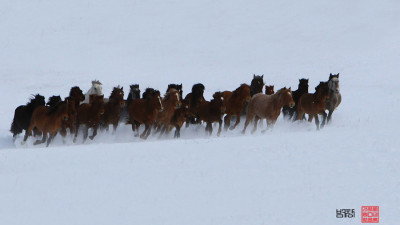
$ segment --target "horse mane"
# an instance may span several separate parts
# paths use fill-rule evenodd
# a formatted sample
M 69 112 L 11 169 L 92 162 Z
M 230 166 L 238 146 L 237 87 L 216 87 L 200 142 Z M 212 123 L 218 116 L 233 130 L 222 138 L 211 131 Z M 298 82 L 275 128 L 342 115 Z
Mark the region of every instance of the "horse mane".
M 252 97 L 255 94 L 262 92 L 262 88 L 264 85 L 263 77 L 264 75 L 259 76 L 254 74 L 253 77 L 252 82 L 251 80 L 250 91 Z M 261 83 L 259 86 L 258 82 L 261 81 Z
M 61 99 L 60 95 L 56 96 L 57 95 L 52 95 L 54 96 L 49 97 L 49 99 L 47 103 L 46 104 L 46 105 L 51 107 L 55 106 L 60 102 L 63 100 Z
M 121 94 L 119 93 L 124 90 L 118 85 L 118 86 L 113 88 L 112 93 L 111 91 L 110 99 L 115 97 Z
M 328 92 L 329 90 L 328 82 L 323 82 L 321 81 L 319 85 L 315 88 L 315 93 L 313 95 L 313 99 L 314 101 L 318 101 L 319 93 L 323 91 L 323 90 L 320 89 L 325 88 L 326 88 Z
M 29 98 L 29 102 L 27 102 L 26 106 L 28 107 L 32 107 L 37 104 L 44 105 L 45 105 L 45 100 L 44 96 L 43 96 L 39 94 L 35 94 L 37 95 L 33 95 Z
M 198 100 L 202 97 L 203 97 L 204 92 L 205 88 L 203 84 L 199 83 L 194 85 L 193 84 L 192 91 L 192 104 L 196 105 Z
M 156 90 L 152 88 L 146 88 L 142 95 L 143 100 L 144 99 L 147 99 L 151 97 L 154 93 Z
M 98 80 L 93 80 L 92 83 L 92 85 L 96 84 L 101 85 L 103 84 Z
M 132 84 L 131 86 L 130 84 L 130 89 L 139 89 L 139 84 Z
M 70 96 L 75 92 L 80 91 L 82 92 L 82 90 L 77 86 L 73 86 L 75 87 L 72 87 L 69 93 L 69 97 Z

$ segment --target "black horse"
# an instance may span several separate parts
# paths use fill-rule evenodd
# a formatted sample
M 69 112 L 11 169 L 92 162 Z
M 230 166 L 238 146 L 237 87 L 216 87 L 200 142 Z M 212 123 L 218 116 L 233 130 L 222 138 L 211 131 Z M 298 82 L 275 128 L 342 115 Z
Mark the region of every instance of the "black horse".
M 184 101 L 183 99 L 183 103 L 187 104 L 191 113 L 191 116 L 188 116 L 186 123 L 186 127 L 188 127 L 190 122 L 192 124 L 196 124 L 201 121 L 195 118 L 198 118 L 197 113 L 197 108 L 200 102 L 205 101 L 204 97 L 204 93 L 205 87 L 203 84 L 199 83 L 192 86 L 192 92 L 186 95 Z
M 310 80 L 302 78 L 304 79 L 299 79 L 298 89 L 297 90 L 292 92 L 292 97 L 295 103 L 295 107 L 291 108 L 287 106 L 283 106 L 282 111 L 284 117 L 290 119 L 296 120 L 297 116 L 297 105 L 300 98 L 303 94 L 308 93 L 308 89 L 309 85 L 308 84 L 309 81 Z M 303 119 L 305 118 L 304 116 Z
M 259 76 L 254 74 L 251 82 L 250 89 L 250 93 L 251 97 L 256 94 L 259 93 L 261 93 L 265 83 L 264 82 L 263 77 L 264 75 Z
M 53 107 L 57 105 L 62 102 L 62 100 L 60 96 L 61 95 L 55 96 L 56 95 L 49 97 L 48 102 L 47 101 L 46 105 L 52 108 Z
M 130 89 L 126 102 L 125 106 L 122 110 L 121 108 L 120 117 L 120 122 L 128 122 L 129 118 L 129 115 L 128 110 L 131 103 L 134 99 L 140 99 L 140 92 L 139 84 L 132 84 L 134 85 L 130 85 Z
M 15 110 L 13 121 L 11 125 L 10 132 L 13 133 L 13 141 L 15 141 L 17 135 L 21 133 L 22 133 L 23 130 L 27 130 L 29 128 L 30 122 L 33 112 L 37 107 L 46 105 L 45 104 L 45 98 L 41 95 L 37 94 L 30 98 L 30 102 L 29 102 L 25 105 L 18 106 Z

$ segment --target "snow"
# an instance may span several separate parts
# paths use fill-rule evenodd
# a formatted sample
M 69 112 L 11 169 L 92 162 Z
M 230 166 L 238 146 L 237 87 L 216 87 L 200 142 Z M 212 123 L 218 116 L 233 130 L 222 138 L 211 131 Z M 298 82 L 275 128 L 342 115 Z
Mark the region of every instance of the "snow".
M 400 1 L 374 1 L 191 1 L 70 0 L 66 1 L 17 0 L 0 2 L 0 76 L 1 104 L 0 135 L 0 224 L 279 224 L 360 224 L 361 205 L 380 206 L 380 224 L 397 224 L 400 212 L 400 154 L 398 133 L 400 101 L 399 76 Z M 173 134 L 161 139 L 152 135 L 145 141 L 133 136 L 130 126 L 121 125 L 115 134 L 101 133 L 92 141 L 73 143 L 70 137 L 64 145 L 59 135 L 49 147 L 33 146 L 31 137 L 24 146 L 21 135 L 14 144 L 9 131 L 15 108 L 26 103 L 31 94 L 40 93 L 47 98 L 52 95 L 66 96 L 72 86 L 78 85 L 85 93 L 91 86 L 91 80 L 101 80 L 106 98 L 114 86 L 123 85 L 126 93 L 130 84 L 139 83 L 142 91 L 147 87 L 153 87 L 164 93 L 169 83 L 183 83 L 184 95 L 189 92 L 193 84 L 201 82 L 206 86 L 205 97 L 209 100 L 215 91 L 233 90 L 243 83 L 250 83 L 253 74 L 263 74 L 267 85 L 275 85 L 275 91 L 284 86 L 297 90 L 298 78 L 309 78 L 310 93 L 322 81 L 326 81 L 331 73 L 340 73 L 342 103 L 332 116 L 332 123 L 317 132 L 314 123 L 301 122 L 291 123 L 279 118 L 273 130 L 262 134 L 260 127 L 254 135 L 241 135 L 244 120 L 235 131 L 222 132 L 221 137 L 216 136 L 217 126 L 210 138 L 205 134 L 204 125 L 182 128 L 180 140 L 173 139 Z M 356 219 L 336 219 L 336 209 L 356 209 Z

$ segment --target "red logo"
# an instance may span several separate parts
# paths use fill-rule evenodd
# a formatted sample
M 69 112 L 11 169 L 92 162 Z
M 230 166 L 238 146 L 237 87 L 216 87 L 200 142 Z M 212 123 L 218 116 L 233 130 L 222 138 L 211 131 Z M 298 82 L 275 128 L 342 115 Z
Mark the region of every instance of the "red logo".
M 379 223 L 379 206 L 362 206 L 361 215 L 361 222 L 364 223 Z

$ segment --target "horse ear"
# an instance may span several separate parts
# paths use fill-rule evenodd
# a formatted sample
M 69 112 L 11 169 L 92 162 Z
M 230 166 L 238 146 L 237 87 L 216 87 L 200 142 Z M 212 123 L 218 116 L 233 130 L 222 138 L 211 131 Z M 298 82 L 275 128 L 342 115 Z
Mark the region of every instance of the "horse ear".
M 253 74 L 253 78 L 255 78 L 255 74 Z
M 338 79 L 339 77 L 339 72 L 337 75 Z
M 121 87 L 121 92 L 123 89 L 123 87 Z
M 263 78 L 264 74 L 260 77 Z

